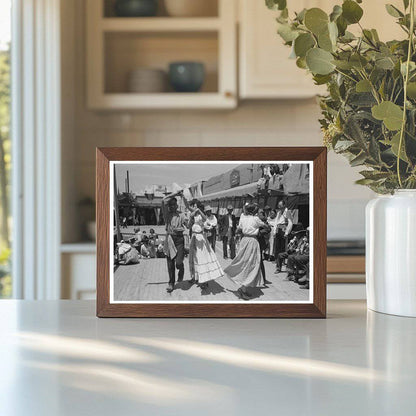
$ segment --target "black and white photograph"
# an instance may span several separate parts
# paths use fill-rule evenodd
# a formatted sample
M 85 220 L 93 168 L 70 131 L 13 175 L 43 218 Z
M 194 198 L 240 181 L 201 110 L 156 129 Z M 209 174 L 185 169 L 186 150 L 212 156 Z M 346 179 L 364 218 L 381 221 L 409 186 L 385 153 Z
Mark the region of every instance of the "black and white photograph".
M 110 204 L 111 216 L 110 257 L 112 261 L 110 273 L 110 303 L 228 303 L 239 302 L 262 303 L 313 303 L 313 275 L 312 258 L 313 224 L 311 202 L 313 176 L 312 163 L 292 161 L 254 162 L 195 162 L 191 161 L 171 162 L 143 162 L 119 161 L 110 163 Z

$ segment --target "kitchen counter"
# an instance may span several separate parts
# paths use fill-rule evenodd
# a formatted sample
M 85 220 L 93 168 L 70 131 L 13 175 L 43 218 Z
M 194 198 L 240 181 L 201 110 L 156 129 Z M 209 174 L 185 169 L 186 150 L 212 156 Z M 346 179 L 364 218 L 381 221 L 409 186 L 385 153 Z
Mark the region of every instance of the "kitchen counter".
M 367 311 L 363 301 L 329 301 L 327 320 L 204 319 L 96 319 L 95 303 L 90 301 L 0 301 L 0 369 L 0 415 L 5 416 L 128 415 L 272 415 L 390 415 L 415 415 L 416 397 L 414 390 L 416 378 L 416 319 L 396 317 Z

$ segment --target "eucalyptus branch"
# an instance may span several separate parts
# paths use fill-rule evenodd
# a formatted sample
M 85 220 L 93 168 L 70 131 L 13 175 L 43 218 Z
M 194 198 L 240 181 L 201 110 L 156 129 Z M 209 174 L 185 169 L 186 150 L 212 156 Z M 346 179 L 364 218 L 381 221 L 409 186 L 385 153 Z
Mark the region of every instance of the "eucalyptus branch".
M 412 54 L 413 47 L 414 27 L 414 12 L 415 14 L 414 6 L 415 0 L 410 0 L 410 26 L 408 42 L 408 48 L 406 64 L 406 69 L 404 79 L 404 84 L 403 89 L 404 95 L 402 123 L 401 127 L 397 159 L 397 171 L 398 181 L 401 188 L 403 186 L 402 181 L 400 169 L 400 163 L 402 152 L 403 143 L 406 124 L 406 111 L 408 99 L 407 96 L 407 86 L 409 78 L 409 71 Z

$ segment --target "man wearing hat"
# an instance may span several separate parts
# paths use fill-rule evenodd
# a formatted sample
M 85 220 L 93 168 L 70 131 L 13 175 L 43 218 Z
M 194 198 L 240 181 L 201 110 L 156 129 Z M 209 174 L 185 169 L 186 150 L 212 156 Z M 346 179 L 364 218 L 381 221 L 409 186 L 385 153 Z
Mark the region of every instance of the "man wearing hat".
M 215 254 L 216 234 L 217 220 L 216 216 L 212 213 L 212 209 L 209 205 L 205 207 L 205 213 L 207 217 L 205 222 L 204 224 L 205 234 Z
M 184 232 L 188 226 L 188 221 L 184 213 L 178 211 L 178 204 L 175 196 L 181 193 L 176 193 L 165 197 L 162 201 L 162 208 L 166 226 L 165 252 L 167 260 L 167 264 L 169 277 L 169 282 L 167 292 L 170 293 L 174 290 L 175 280 L 175 267 L 178 271 L 178 282 L 182 281 L 184 276 L 185 239 Z
M 219 222 L 219 234 L 223 244 L 223 253 L 224 259 L 228 258 L 228 244 L 230 248 L 230 258 L 234 260 L 236 248 L 235 243 L 235 235 L 237 226 L 237 222 L 235 216 L 233 213 L 233 206 L 228 204 L 227 210 L 227 214 L 220 217 Z

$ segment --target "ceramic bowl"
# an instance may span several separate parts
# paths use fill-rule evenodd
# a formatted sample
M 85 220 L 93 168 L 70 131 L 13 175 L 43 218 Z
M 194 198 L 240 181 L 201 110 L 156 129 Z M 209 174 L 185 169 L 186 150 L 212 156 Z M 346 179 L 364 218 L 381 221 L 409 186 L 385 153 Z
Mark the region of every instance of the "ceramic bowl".
M 169 80 L 172 87 L 176 92 L 196 92 L 200 90 L 204 82 L 205 78 L 205 68 L 203 63 L 197 62 L 187 62 L 174 62 L 169 65 Z
M 143 68 L 139 68 L 134 70 L 129 73 L 128 82 L 128 91 L 134 93 L 161 93 L 167 91 L 167 75 L 165 71 L 159 69 Z
M 115 4 L 115 12 L 116 16 L 123 17 L 148 17 L 157 15 L 158 4 L 158 0 L 117 0 Z

